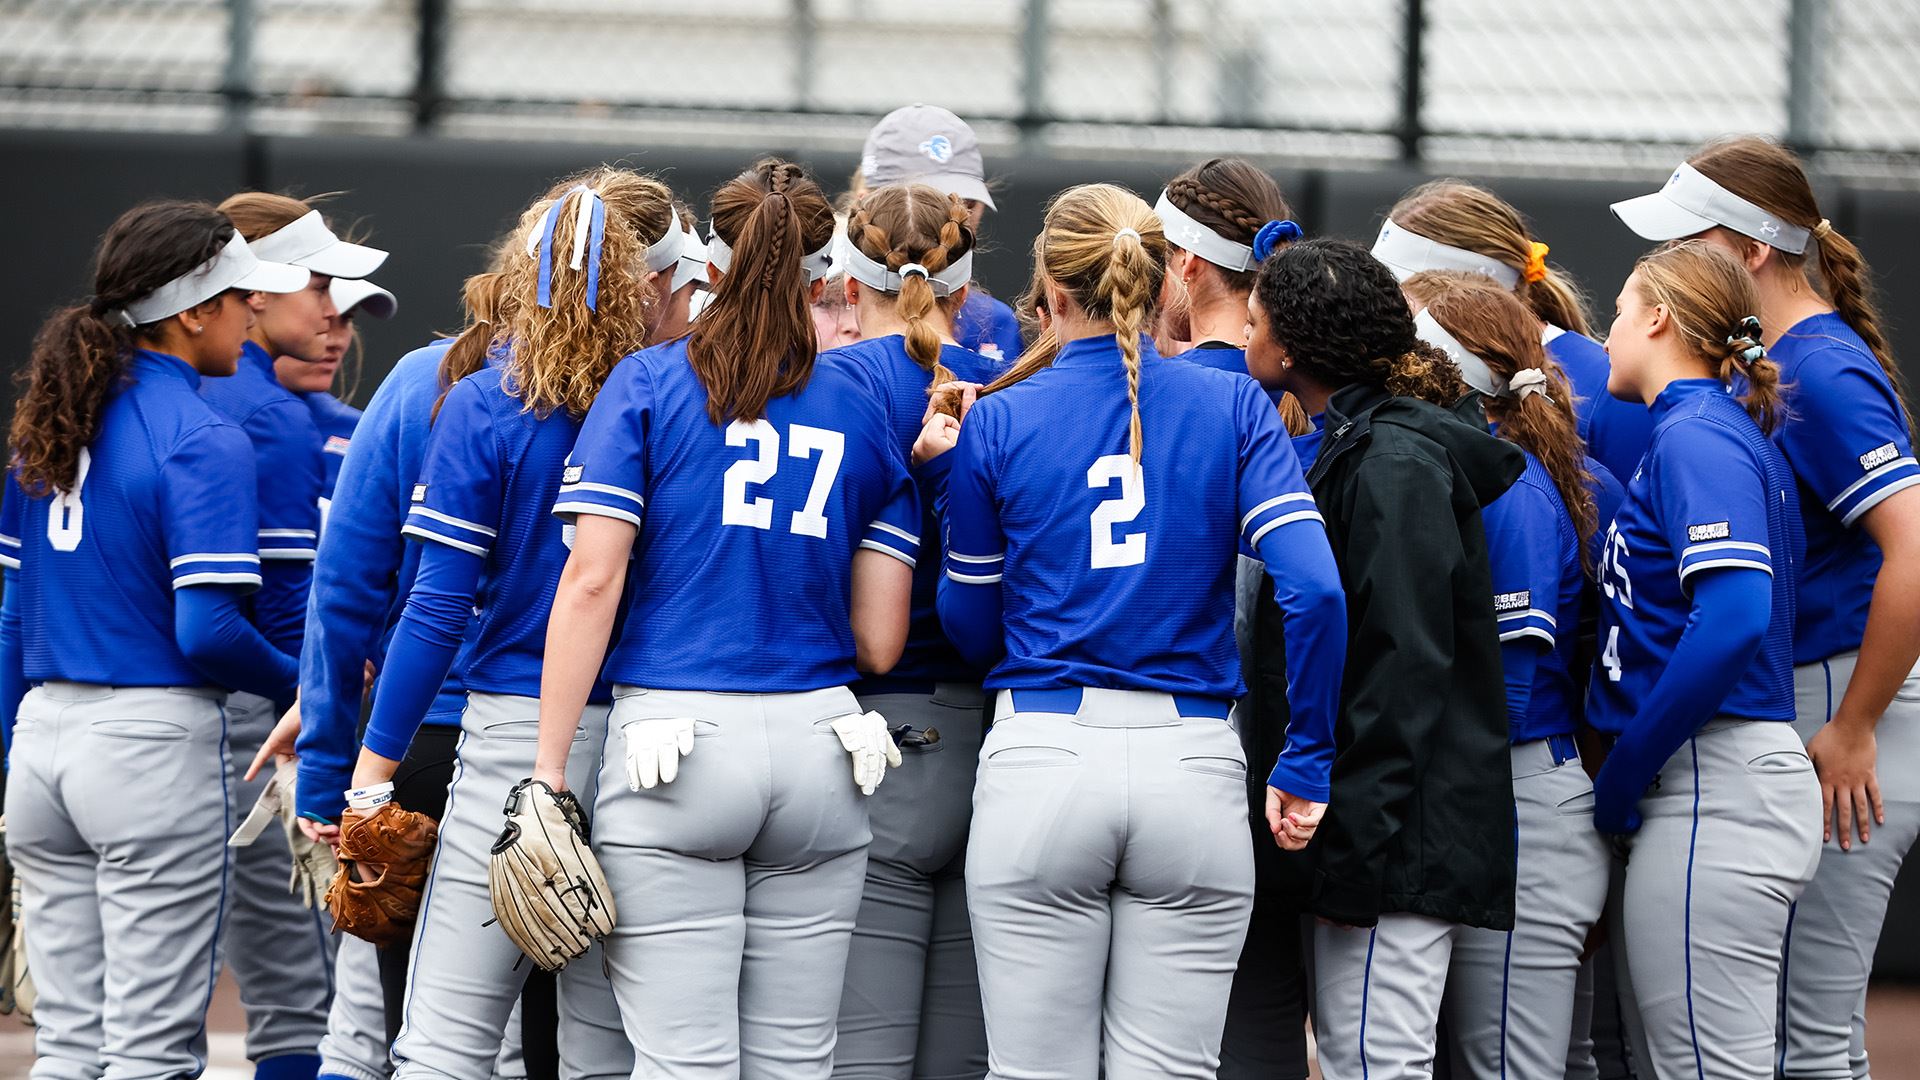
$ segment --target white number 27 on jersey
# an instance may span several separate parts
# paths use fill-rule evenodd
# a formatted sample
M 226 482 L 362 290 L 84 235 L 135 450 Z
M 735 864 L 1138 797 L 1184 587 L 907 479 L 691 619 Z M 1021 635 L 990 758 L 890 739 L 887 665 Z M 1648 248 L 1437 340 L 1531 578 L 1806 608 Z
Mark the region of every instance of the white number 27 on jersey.
M 1134 521 L 1145 507 L 1143 472 L 1129 454 L 1113 454 L 1097 458 L 1087 471 L 1088 488 L 1108 489 L 1116 479 L 1120 482 L 1120 497 L 1103 499 L 1090 517 L 1091 546 L 1090 563 L 1092 568 L 1109 568 L 1143 564 L 1145 559 L 1146 539 L 1144 532 L 1128 534 L 1116 543 L 1114 536 L 1115 526 Z
M 766 530 L 773 528 L 773 499 L 763 496 L 749 497 L 749 486 L 765 484 L 774 477 L 779 467 L 780 432 L 764 419 L 749 423 L 734 420 L 725 431 L 727 446 L 739 447 L 754 444 L 756 456 L 739 460 L 728 467 L 723 476 L 722 524 L 741 525 Z M 829 527 L 824 512 L 843 460 L 845 439 L 841 432 L 795 424 L 790 427 L 789 456 L 802 459 L 818 455 L 819 460 L 804 506 L 792 513 L 789 528 L 793 534 L 825 538 Z

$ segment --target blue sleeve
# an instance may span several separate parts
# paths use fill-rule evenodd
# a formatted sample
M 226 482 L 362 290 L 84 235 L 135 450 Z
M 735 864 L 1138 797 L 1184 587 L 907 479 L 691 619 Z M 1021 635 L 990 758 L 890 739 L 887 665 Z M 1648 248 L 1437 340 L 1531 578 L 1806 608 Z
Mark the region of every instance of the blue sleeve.
M 410 489 L 410 505 L 401 531 L 410 538 L 455 548 L 483 558 L 490 551 L 501 523 L 503 492 L 500 452 L 494 435 L 491 412 L 478 379 L 498 377 L 489 372 L 461 381 L 446 394 L 434 423 L 418 482 Z
M 1648 466 L 1660 523 L 1671 550 L 1678 553 L 1678 575 L 1683 591 L 1691 589 L 1695 573 L 1720 568 L 1750 568 L 1773 574 L 1773 553 L 1770 548 L 1768 484 L 1760 462 L 1742 435 L 1707 419 L 1678 422 L 1662 431 L 1660 449 Z
M 241 606 L 242 591 L 234 585 L 204 584 L 175 590 L 175 638 L 184 656 L 215 685 L 268 697 L 282 710 L 292 703 L 298 675 L 298 660 L 274 647 L 247 618 Z
M 1795 381 L 1786 398 L 1793 417 L 1778 433 L 1779 442 L 1797 477 L 1843 524 L 1850 525 L 1893 493 L 1920 483 L 1920 462 L 1916 462 L 1904 413 L 1876 359 L 1854 348 L 1837 347 L 1820 349 L 1801 363 L 1799 370 L 1818 374 Z
M 917 565 L 923 541 L 921 534 L 923 521 L 921 492 L 914 477 L 898 449 L 884 410 L 876 401 L 869 405 L 869 424 L 883 448 L 878 457 L 883 473 L 884 496 L 877 512 L 866 524 L 858 544 L 858 548 L 875 550 L 899 560 L 911 568 Z M 793 450 L 802 449 L 796 441 Z
M 26 496 L 17 483 L 17 474 L 10 469 L 0 493 L 0 569 L 21 570 L 22 545 L 21 541 L 22 521 L 22 503 Z
M 1510 728 L 1516 728 L 1525 721 L 1531 702 L 1531 693 L 1541 655 L 1546 651 L 1536 641 L 1523 637 L 1513 640 L 1503 640 L 1500 647 Z
M 324 467 L 316 450 L 323 441 L 310 409 L 298 400 L 286 400 L 256 411 L 246 424 L 257 456 L 259 522 L 258 545 L 262 563 L 262 586 L 251 602 L 253 622 L 278 649 L 297 656 L 301 650 L 320 524 L 319 501 L 324 483 Z
M 616 365 L 588 412 L 569 458 L 552 513 L 570 522 L 581 513 L 611 517 L 639 526 L 643 520 L 648 469 L 647 438 L 654 398 L 651 377 L 643 364 L 631 356 Z
M 936 606 L 945 633 L 969 664 L 983 670 L 990 668 L 1006 653 L 1001 584 L 1006 548 L 988 469 L 988 419 L 977 405 L 962 427 L 956 447 L 945 456 L 953 457 L 942 521 L 944 536 L 944 572 L 938 580 Z
M 1761 648 L 1770 621 L 1772 597 L 1771 575 L 1749 568 L 1728 568 L 1702 575 L 1693 581 L 1690 616 L 1670 659 L 1627 731 L 1617 740 L 1595 780 L 1595 828 L 1608 833 L 1632 833 L 1640 827 L 1639 801 L 1662 767 L 1719 708 Z
M 396 761 L 403 759 L 421 723 L 432 706 L 454 662 L 465 633 L 485 559 L 456 545 L 427 542 L 399 625 L 388 647 L 377 693 L 363 744 L 377 754 Z
M 1269 786 L 1314 801 L 1327 800 L 1335 748 L 1334 729 L 1344 671 L 1347 630 L 1345 597 L 1322 517 L 1308 490 L 1290 440 L 1268 398 L 1251 381 L 1237 379 L 1235 405 L 1238 440 L 1237 495 L 1241 542 L 1258 552 L 1274 585 L 1274 595 L 1282 613 L 1290 717 L 1284 748 L 1269 777 Z
M 4 595 L 0 597 L 0 746 L 10 753 L 11 739 L 18 708 L 27 688 L 23 672 L 22 627 L 17 585 L 18 575 L 15 569 L 9 568 L 0 572 L 4 580 Z
M 1547 494 L 1523 479 L 1488 505 L 1483 512 L 1499 638 L 1503 645 L 1530 642 L 1543 652 L 1554 649 L 1559 629 L 1555 613 L 1560 592 L 1562 546 L 1558 506 Z
M 430 375 L 411 380 L 404 375 L 410 360 L 405 358 L 372 399 L 342 463 L 326 531 L 318 549 L 301 676 L 302 729 L 298 742 L 297 810 L 310 816 L 337 821 L 354 766 L 366 663 L 379 655 L 379 642 L 392 606 L 405 543 L 400 534 L 405 491 L 419 471 L 407 461 L 408 427 L 426 428 L 438 382 Z
M 254 454 L 245 434 L 233 425 L 208 424 L 186 434 L 160 467 L 162 530 L 175 590 L 202 584 L 236 585 L 251 590 L 261 585 L 261 561 L 256 549 L 257 531 Z

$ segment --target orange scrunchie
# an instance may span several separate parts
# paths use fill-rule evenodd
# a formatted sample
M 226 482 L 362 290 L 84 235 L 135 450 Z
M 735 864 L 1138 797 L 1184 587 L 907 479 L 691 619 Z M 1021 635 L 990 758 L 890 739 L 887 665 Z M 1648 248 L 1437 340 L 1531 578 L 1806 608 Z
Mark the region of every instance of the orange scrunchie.
M 1548 245 L 1533 241 L 1530 246 L 1530 254 L 1523 271 L 1523 277 L 1526 282 L 1531 283 L 1543 280 L 1548 272 L 1545 259 L 1550 250 Z

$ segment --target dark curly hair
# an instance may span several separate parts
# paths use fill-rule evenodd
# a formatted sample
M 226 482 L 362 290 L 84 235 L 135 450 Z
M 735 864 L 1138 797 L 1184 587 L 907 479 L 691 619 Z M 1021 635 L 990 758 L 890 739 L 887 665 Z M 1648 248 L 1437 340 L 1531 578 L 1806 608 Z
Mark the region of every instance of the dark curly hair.
M 1378 386 L 1395 395 L 1418 398 L 1448 408 L 1470 392 L 1446 353 L 1418 339 L 1409 306 L 1391 272 L 1360 246 L 1345 240 L 1319 238 L 1297 242 L 1275 253 L 1263 263 L 1255 285 L 1255 295 L 1267 315 L 1273 337 L 1286 350 L 1296 371 L 1332 390 L 1356 383 Z
M 27 365 L 15 376 L 21 391 L 9 432 L 13 461 L 22 489 L 34 496 L 65 488 L 75 480 L 80 452 L 93 441 L 108 397 L 127 380 L 132 349 L 153 339 L 156 325 L 127 328 L 108 319 L 108 313 L 142 297 L 218 255 L 235 231 L 229 219 L 209 204 L 198 202 L 151 202 L 127 211 L 106 231 L 95 256 L 92 295 L 88 301 L 55 311 L 38 330 Z

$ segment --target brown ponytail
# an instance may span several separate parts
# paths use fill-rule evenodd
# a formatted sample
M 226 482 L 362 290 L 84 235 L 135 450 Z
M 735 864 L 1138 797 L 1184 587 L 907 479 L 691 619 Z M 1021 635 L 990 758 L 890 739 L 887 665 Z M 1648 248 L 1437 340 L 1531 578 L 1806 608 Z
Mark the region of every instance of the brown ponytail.
M 816 183 L 796 164 L 767 158 L 719 188 L 710 209 L 713 229 L 732 249 L 730 266 L 712 290 L 712 299 L 687 336 L 689 361 L 709 396 L 708 413 L 715 425 L 759 419 L 770 399 L 795 393 L 807 384 L 813 367 L 816 347 L 803 256 L 826 245 L 832 239 L 834 222 L 830 206 Z
M 1535 241 L 1519 211 L 1489 190 L 1459 179 L 1440 179 L 1423 184 L 1404 195 L 1387 216 L 1399 226 L 1434 241 L 1485 256 L 1510 267 L 1522 276 L 1513 291 L 1541 322 L 1587 336 L 1592 336 L 1583 296 L 1576 283 L 1562 271 L 1544 261 L 1544 247 L 1541 256 L 1535 257 Z
M 872 190 L 863 197 L 848 223 L 848 237 L 861 253 L 895 272 L 908 263 L 918 264 L 937 274 L 973 249 L 974 240 L 967 208 L 960 198 L 920 184 L 895 184 Z M 929 391 L 955 378 L 941 361 L 942 329 L 950 336 L 954 297 L 936 298 L 930 283 L 918 274 L 906 277 L 894 302 L 897 314 L 907 323 L 905 342 L 907 354 L 931 375 Z M 957 417 L 958 403 L 935 395 L 935 408 Z M 944 326 L 936 328 L 931 318 L 937 311 Z
M 1144 431 L 1138 402 L 1143 336 L 1164 278 L 1167 244 L 1159 219 L 1137 195 L 1113 184 L 1093 184 L 1071 188 L 1057 196 L 1049 206 L 1041 234 L 1036 243 L 1035 282 L 1028 295 L 1038 295 L 1041 281 L 1050 281 L 1069 293 L 1090 318 L 1112 322 L 1125 365 L 1130 406 L 1129 445 L 1134 462 L 1141 461 Z M 1015 365 L 987 388 L 987 393 L 1004 388 L 1051 364 L 1060 348 L 1052 334 L 1043 334 Z
M 1915 421 L 1908 403 L 1906 383 L 1888 342 L 1877 305 L 1869 267 L 1856 245 L 1832 228 L 1820 212 L 1814 192 L 1798 159 L 1787 149 L 1762 137 L 1743 136 L 1712 143 L 1688 159 L 1695 169 L 1729 191 L 1793 225 L 1810 230 L 1822 292 L 1844 322 L 1856 332 L 1876 357 L 1894 390 L 1912 437 L 1915 433 Z M 1785 264 L 1804 271 L 1806 255 L 1776 250 Z
M 1545 378 L 1544 393 L 1525 392 L 1484 398 L 1487 418 L 1499 425 L 1499 435 L 1530 452 L 1548 472 L 1576 530 L 1584 564 L 1588 542 L 1598 528 L 1598 513 L 1592 491 L 1592 480 L 1572 403 L 1573 393 L 1564 372 L 1545 353 L 1533 314 L 1515 296 L 1484 275 L 1430 271 L 1415 274 L 1402 283 L 1403 289 L 1465 348 L 1485 361 L 1498 382 L 1509 382 L 1521 371 L 1538 370 Z
M 1650 306 L 1664 306 L 1679 335 L 1709 371 L 1726 384 L 1738 373 L 1749 387 L 1740 400 L 1763 432 L 1771 433 L 1785 414 L 1778 365 L 1765 357 L 1756 312 L 1759 306 L 1758 291 L 1743 262 L 1727 252 L 1699 239 L 1668 244 L 1639 260 L 1634 271 L 1642 296 Z
M 15 378 L 22 391 L 11 424 L 10 443 L 21 486 L 29 495 L 42 496 L 73 483 L 80 454 L 97 436 L 101 413 L 109 396 L 125 382 L 132 349 L 154 337 L 155 324 L 130 329 L 108 319 L 108 313 L 132 303 L 217 256 L 234 233 L 234 226 L 213 206 L 195 202 L 159 202 L 142 205 L 123 214 L 103 235 L 94 262 L 93 295 L 87 303 L 64 308 L 51 316 L 36 334 L 27 366 Z

